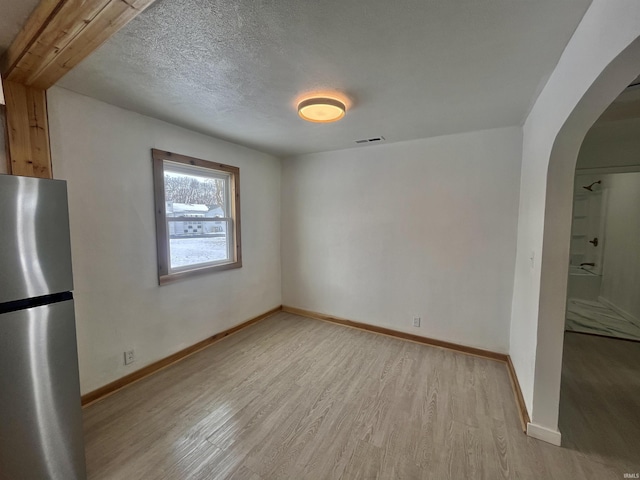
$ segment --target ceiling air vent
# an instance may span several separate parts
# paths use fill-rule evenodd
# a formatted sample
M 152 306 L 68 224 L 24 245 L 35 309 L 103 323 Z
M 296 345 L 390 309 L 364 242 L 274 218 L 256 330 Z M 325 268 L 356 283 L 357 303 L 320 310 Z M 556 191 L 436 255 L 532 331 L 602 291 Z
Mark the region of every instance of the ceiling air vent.
M 377 137 L 373 137 L 373 138 L 357 140 L 355 143 L 360 144 L 381 143 L 385 141 L 385 139 L 382 135 Z

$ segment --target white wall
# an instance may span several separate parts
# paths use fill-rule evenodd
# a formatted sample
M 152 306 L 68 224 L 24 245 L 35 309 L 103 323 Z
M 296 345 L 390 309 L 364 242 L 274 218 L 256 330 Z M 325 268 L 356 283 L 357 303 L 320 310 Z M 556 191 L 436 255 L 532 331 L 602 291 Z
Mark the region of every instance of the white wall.
M 6 144 L 6 140 L 5 138 L 6 132 L 6 128 L 5 107 L 0 104 L 0 174 L 6 174 L 7 172 Z
M 601 113 L 639 72 L 640 48 L 634 42 L 640 33 L 640 2 L 633 0 L 594 0 L 564 52 L 557 66 L 533 107 L 524 126 L 517 253 L 510 340 L 510 352 L 526 402 L 538 435 L 557 443 L 561 439 L 557 429 L 566 289 L 568 268 L 573 176 L 578 150 L 586 132 Z
M 124 375 L 281 304 L 280 255 L 280 161 L 268 155 L 199 134 L 90 99 L 60 88 L 53 88 L 48 93 L 54 177 L 68 180 L 72 248 L 82 392 L 86 393 Z M 243 268 L 200 276 L 159 287 L 157 277 L 151 152 L 152 147 L 241 167 L 241 187 Z M 123 366 L 123 351 L 135 349 L 136 363 Z
M 440 137 L 422 140 L 306 155 L 284 161 L 282 183 L 282 251 L 284 304 L 371 324 L 500 352 L 507 352 L 514 266 L 521 150 L 521 129 L 516 127 Z M 422 326 L 418 329 L 411 326 L 413 316 L 422 316 Z
M 632 166 L 640 165 L 640 118 L 617 121 L 598 122 L 588 132 L 580 149 L 577 164 L 577 169 L 583 169 L 607 167 Z
M 620 174 L 607 175 L 603 180 L 603 185 L 607 192 L 607 206 L 604 251 L 604 269 L 602 278 L 601 295 L 605 299 L 619 309 L 640 320 L 640 177 L 640 173 L 624 173 Z

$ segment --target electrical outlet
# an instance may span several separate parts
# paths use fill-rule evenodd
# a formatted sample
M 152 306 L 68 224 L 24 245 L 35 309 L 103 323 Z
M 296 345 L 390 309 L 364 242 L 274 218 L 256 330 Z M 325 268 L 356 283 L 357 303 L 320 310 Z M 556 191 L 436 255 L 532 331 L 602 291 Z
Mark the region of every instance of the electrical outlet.
M 413 326 L 416 327 L 420 327 L 421 321 L 421 317 L 413 317 Z
M 135 351 L 132 350 L 124 352 L 124 364 L 127 365 L 128 365 L 134 362 L 134 352 Z

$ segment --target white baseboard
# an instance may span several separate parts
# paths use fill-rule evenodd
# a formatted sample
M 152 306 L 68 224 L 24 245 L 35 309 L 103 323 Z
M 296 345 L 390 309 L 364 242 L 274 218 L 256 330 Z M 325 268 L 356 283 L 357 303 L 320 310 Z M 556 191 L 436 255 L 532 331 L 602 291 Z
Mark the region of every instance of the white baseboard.
M 527 435 L 531 437 L 557 446 L 561 446 L 561 434 L 559 430 L 552 430 L 533 423 L 527 423 Z
M 628 312 L 622 309 L 613 303 L 609 300 L 602 296 L 598 296 L 598 301 L 612 309 L 612 310 L 624 318 L 628 321 L 637 325 L 640 324 L 640 320 Z

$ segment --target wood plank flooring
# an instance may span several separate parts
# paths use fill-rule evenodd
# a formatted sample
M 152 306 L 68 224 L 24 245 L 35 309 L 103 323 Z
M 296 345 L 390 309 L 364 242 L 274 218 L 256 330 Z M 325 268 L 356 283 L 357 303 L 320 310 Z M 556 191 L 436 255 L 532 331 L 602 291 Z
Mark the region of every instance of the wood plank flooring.
M 563 446 L 598 462 L 609 465 L 620 465 L 622 473 L 640 473 L 640 342 L 567 332 L 565 336 L 559 426 L 562 433 Z
M 505 364 L 293 315 L 283 311 L 85 409 L 85 437 L 89 479 L 375 479 L 563 479 L 619 479 L 631 466 L 607 463 L 585 452 L 555 447 L 527 437 L 522 432 Z

